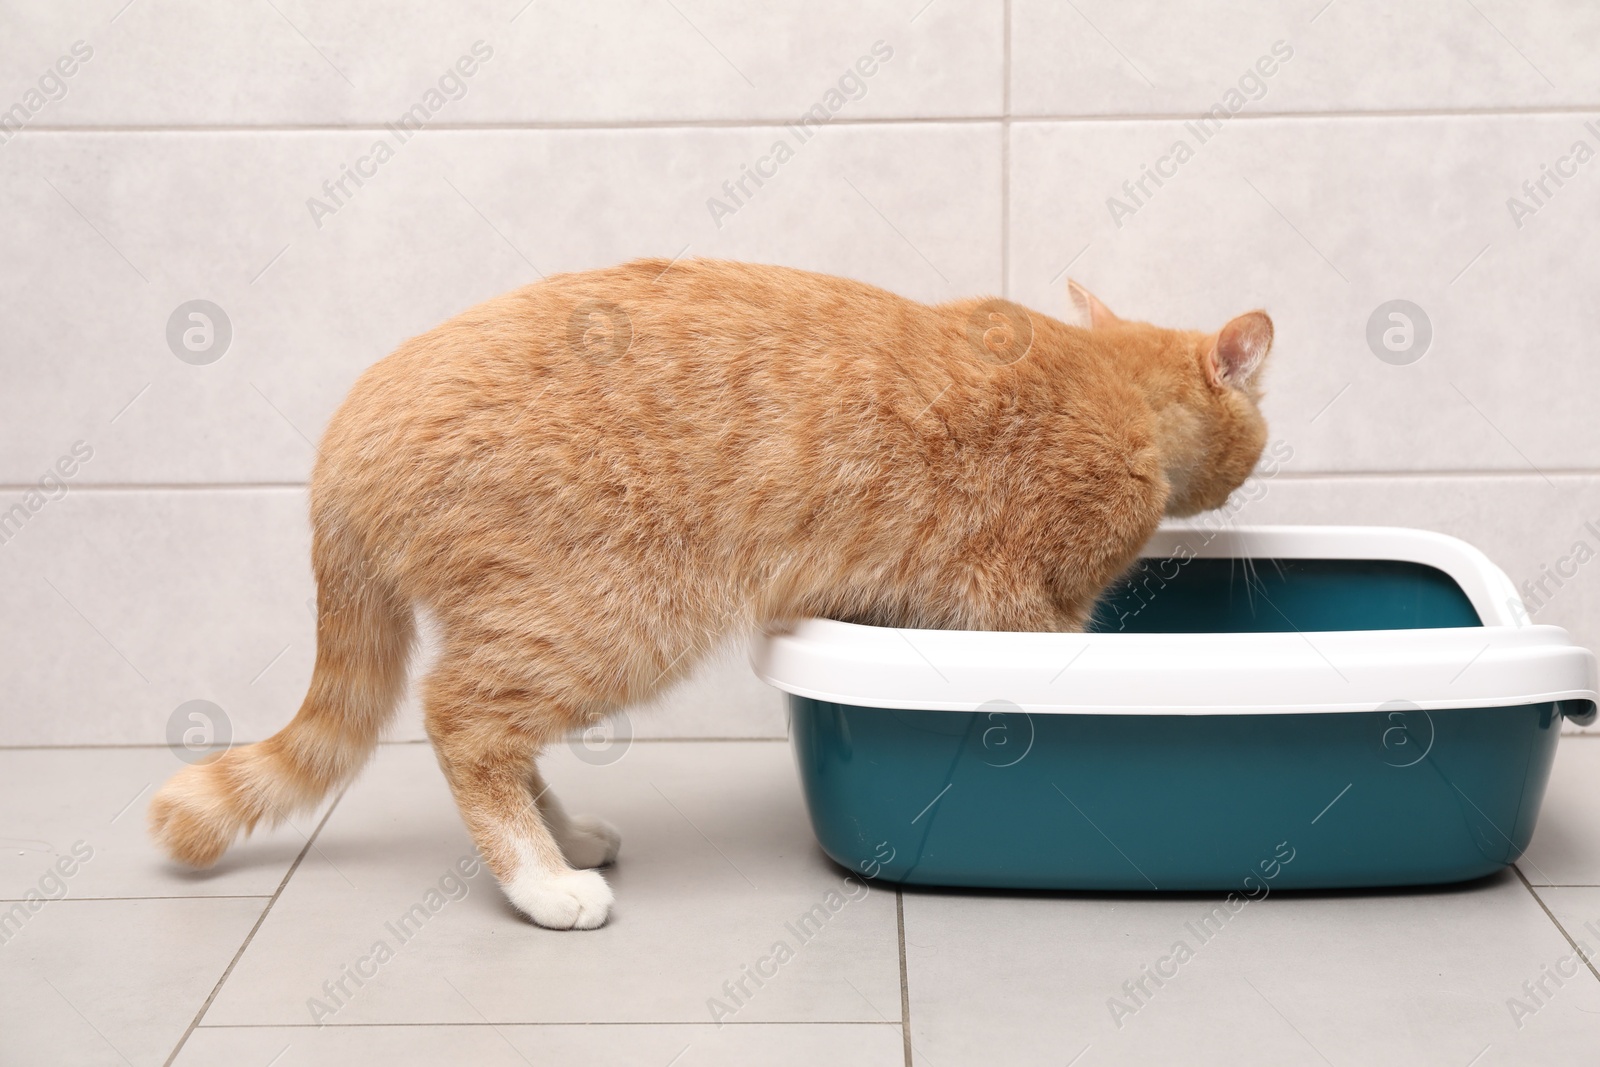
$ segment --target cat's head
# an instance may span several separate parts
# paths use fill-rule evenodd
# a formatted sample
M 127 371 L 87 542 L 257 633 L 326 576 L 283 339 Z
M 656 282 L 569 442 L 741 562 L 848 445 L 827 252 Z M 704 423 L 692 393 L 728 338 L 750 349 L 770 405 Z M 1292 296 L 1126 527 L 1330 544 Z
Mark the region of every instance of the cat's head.
M 1273 340 L 1273 323 L 1264 311 L 1250 311 L 1233 319 L 1215 333 L 1164 328 L 1119 318 L 1083 287 L 1069 281 L 1069 301 L 1079 326 L 1089 329 L 1116 352 L 1117 363 L 1138 383 L 1155 415 L 1157 442 L 1170 488 L 1165 514 L 1178 518 L 1221 506 L 1254 470 L 1267 440 L 1267 427 L 1259 408 L 1262 392 L 1259 379 Z

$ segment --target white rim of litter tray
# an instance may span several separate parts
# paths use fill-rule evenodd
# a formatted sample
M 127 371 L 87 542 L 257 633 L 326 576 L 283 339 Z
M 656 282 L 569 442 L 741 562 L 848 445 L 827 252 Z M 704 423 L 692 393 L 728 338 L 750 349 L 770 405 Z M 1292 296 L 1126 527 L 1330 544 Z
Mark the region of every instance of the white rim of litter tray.
M 1117 714 L 1263 714 L 1498 707 L 1567 700 L 1597 701 L 1595 656 L 1556 625 L 1532 625 L 1512 581 L 1481 552 L 1459 539 L 1428 531 L 1392 527 L 1264 526 L 1211 530 L 1201 527 L 1163 527 L 1142 550 L 1142 556 L 1368 559 L 1414 562 L 1436 567 L 1455 579 L 1484 621 L 1483 626 L 1427 629 L 1224 634 L 1032 633 L 884 628 L 807 618 L 785 632 L 759 634 L 752 645 L 751 660 L 758 677 L 790 694 L 843 704 L 896 709 Z

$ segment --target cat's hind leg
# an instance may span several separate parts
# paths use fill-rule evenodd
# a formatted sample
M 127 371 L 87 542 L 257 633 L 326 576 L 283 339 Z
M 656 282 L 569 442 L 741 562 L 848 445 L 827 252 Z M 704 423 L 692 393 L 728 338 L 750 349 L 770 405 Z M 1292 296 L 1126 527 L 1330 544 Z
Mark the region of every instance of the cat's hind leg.
M 601 874 L 570 860 L 551 823 L 559 825 L 571 844 L 594 837 L 591 827 L 579 828 L 546 793 L 549 804 L 535 803 L 529 782 L 538 780 L 534 762 L 541 750 L 573 728 L 575 716 L 557 702 L 527 688 L 490 685 L 465 668 L 466 656 L 453 657 L 448 653 L 425 683 L 424 706 L 427 730 L 462 817 L 480 853 L 513 905 L 539 925 L 554 929 L 592 929 L 605 923 L 613 903 L 613 893 Z M 574 849 L 577 861 L 604 859 L 606 849 Z

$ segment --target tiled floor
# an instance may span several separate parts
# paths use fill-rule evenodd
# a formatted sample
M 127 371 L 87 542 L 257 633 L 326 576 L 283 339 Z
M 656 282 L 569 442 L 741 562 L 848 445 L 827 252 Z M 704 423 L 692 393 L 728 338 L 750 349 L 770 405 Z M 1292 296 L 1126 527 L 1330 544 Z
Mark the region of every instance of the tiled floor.
M 1582 1064 L 1600 1061 L 1600 978 L 1586 967 L 1557 983 L 1548 977 L 1578 944 L 1600 949 L 1600 739 L 1565 737 L 1535 843 L 1514 872 L 1461 888 L 1379 893 L 1275 894 L 1243 911 L 1134 1014 L 1114 1021 L 1107 1002 L 1210 908 L 1210 898 L 860 891 L 804 942 L 788 924 L 843 884 L 843 874 L 820 854 L 807 825 L 784 742 L 635 742 L 615 764 L 593 767 L 560 750 L 548 770 L 571 808 L 607 815 L 625 832 L 613 922 L 596 933 L 551 933 L 519 921 L 485 873 L 461 879 L 455 865 L 471 851 L 427 746 L 390 744 L 356 785 L 325 811 L 242 846 L 206 877 L 177 872 L 155 857 L 142 836 L 143 808 L 152 786 L 177 766 L 163 747 L 0 751 L 0 929 L 0 1064 L 636 1064 L 683 1067 L 699 1064 L 1079 1064 Z M 782 940 L 793 955 L 758 986 L 744 974 Z M 1507 1003 L 1541 978 L 1549 994 L 1518 1020 Z M 29 910 L 28 893 L 55 899 Z

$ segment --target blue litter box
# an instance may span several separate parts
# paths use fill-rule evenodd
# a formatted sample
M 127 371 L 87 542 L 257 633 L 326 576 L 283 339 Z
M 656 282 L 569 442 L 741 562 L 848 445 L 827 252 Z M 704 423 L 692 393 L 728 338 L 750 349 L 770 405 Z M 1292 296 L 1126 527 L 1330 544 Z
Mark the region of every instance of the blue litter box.
M 1491 874 L 1519 858 L 1531 839 L 1563 718 L 1587 725 L 1596 715 L 1595 659 L 1556 626 L 1532 625 L 1512 582 L 1478 550 L 1457 539 L 1420 530 L 1363 527 L 1244 527 L 1223 531 L 1164 529 L 1146 547 L 1140 564 L 1098 604 L 1090 632 L 1082 634 L 900 630 L 813 619 L 759 638 L 752 652 L 757 674 L 788 694 L 791 738 L 814 831 L 828 856 L 865 877 L 912 884 L 1063 890 L 1240 890 L 1382 886 L 1459 881 Z

